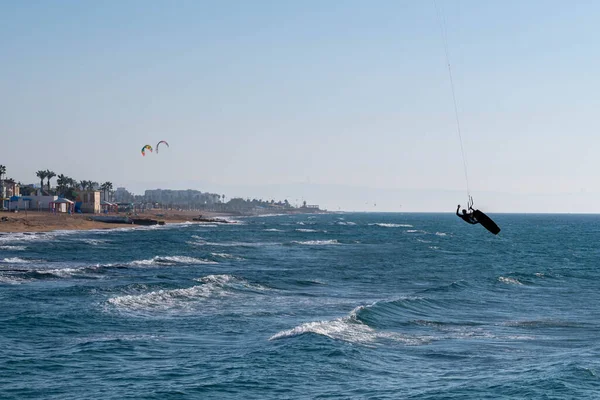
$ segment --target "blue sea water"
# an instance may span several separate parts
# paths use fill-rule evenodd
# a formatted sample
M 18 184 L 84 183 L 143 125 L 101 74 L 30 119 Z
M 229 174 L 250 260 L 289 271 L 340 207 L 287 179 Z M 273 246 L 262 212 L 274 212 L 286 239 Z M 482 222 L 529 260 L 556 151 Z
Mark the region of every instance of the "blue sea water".
M 600 318 L 599 261 L 600 215 L 494 215 L 503 232 L 494 237 L 480 226 L 470 226 L 450 214 L 374 214 L 282 215 L 241 219 L 235 225 L 185 224 L 133 229 L 0 235 L 0 399 L 339 399 L 585 399 L 600 398 Z

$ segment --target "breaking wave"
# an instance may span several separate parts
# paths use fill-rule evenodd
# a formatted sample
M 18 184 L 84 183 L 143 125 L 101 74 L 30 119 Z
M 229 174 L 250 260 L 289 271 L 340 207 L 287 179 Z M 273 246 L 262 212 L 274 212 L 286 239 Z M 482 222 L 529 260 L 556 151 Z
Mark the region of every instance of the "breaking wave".
M 124 295 L 108 299 L 107 303 L 121 310 L 138 311 L 163 311 L 175 309 L 194 309 L 202 304 L 202 300 L 228 297 L 236 294 L 236 292 L 245 291 L 260 292 L 268 289 L 260 285 L 250 283 L 244 279 L 229 275 L 209 275 L 195 280 L 202 284 L 186 288 L 153 291 L 148 293 L 133 295 Z
M 519 280 L 515 278 L 499 276 L 498 281 L 506 284 L 519 285 L 523 285 L 523 283 L 519 281 Z
M 276 340 L 295 337 L 307 334 L 314 334 L 327 337 L 331 339 L 353 343 L 367 345 L 372 345 L 383 340 L 390 340 L 399 342 L 409 345 L 421 345 L 430 342 L 433 338 L 425 336 L 414 336 L 403 334 L 396 332 L 377 330 L 361 321 L 358 315 L 364 306 L 356 308 L 347 316 L 331 320 L 308 322 L 291 329 L 281 331 L 271 336 L 268 340 Z
M 218 264 L 215 261 L 184 256 L 156 256 L 150 259 L 140 260 L 131 261 L 128 265 L 139 266 L 169 266 L 181 264 L 184 265 L 209 264 Z
M 31 261 L 15 257 L 11 257 L 13 258 L 5 258 L 1 260 L 0 259 L 0 263 L 6 263 L 13 264 L 17 263 L 19 264 L 24 263 L 28 263 Z
M 413 225 L 407 224 L 403 224 L 385 223 L 373 223 L 368 225 L 375 226 L 391 228 L 406 227 L 410 228 L 414 226 Z
M 296 244 L 305 245 L 315 246 L 330 245 L 338 245 L 340 244 L 337 240 L 333 239 L 331 240 L 319 240 L 299 241 L 293 241 L 292 243 Z
M 0 249 L 4 250 L 15 251 L 23 251 L 27 249 L 27 247 L 25 246 L 20 246 L 2 245 L 4 246 L 0 246 Z

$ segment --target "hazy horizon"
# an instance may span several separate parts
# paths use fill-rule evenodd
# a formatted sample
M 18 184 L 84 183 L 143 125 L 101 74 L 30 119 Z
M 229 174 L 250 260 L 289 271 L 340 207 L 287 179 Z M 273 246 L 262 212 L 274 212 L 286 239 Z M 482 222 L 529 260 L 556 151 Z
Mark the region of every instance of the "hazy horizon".
M 452 211 L 466 200 L 466 186 L 440 27 L 433 2 L 384 1 L 368 4 L 356 0 L 302 3 L 181 1 L 176 3 L 130 0 L 123 2 L 88 3 L 39 1 L 2 3 L 0 33 L 1 129 L 0 164 L 7 166 L 7 176 L 25 183 L 39 182 L 34 172 L 46 168 L 80 180 L 110 181 L 140 194 L 144 189 L 193 189 L 242 197 L 302 199 L 331 210 L 368 211 Z M 476 205 L 487 212 L 572 212 L 600 213 L 600 183 L 595 179 L 600 168 L 600 145 L 597 90 L 600 82 L 592 75 L 600 64 L 600 56 L 595 51 L 600 3 L 546 1 L 496 2 L 455 1 L 437 1 L 445 17 L 470 186 Z M 159 140 L 168 140 L 170 147 L 142 157 L 139 150 L 147 143 L 154 147 Z

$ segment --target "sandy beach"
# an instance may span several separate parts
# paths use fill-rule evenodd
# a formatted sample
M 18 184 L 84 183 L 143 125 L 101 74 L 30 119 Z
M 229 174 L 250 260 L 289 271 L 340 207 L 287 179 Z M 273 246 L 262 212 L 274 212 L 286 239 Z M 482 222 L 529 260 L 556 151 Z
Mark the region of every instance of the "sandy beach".
M 0 213 L 0 232 L 44 232 L 58 230 L 75 230 L 108 229 L 121 228 L 125 226 L 130 226 L 134 227 L 137 225 L 131 225 L 108 223 L 88 220 L 92 214 L 78 214 L 74 215 L 62 214 L 53 214 L 48 212 L 30 211 L 25 212 L 23 211 L 18 213 L 10 212 L 6 212 Z M 228 214 L 217 213 L 213 212 L 183 211 L 167 211 L 157 210 L 138 214 L 138 218 L 148 218 L 163 221 L 167 224 L 174 223 L 192 222 L 193 218 L 201 216 L 205 218 L 225 218 L 229 216 Z M 107 214 L 110 215 L 124 215 L 122 214 Z

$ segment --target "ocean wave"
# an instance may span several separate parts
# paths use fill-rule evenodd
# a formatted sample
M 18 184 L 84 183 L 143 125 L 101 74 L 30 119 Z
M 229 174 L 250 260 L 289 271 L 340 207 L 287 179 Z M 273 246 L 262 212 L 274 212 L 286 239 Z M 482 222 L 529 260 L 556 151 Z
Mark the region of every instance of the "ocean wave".
M 18 246 L 6 245 L 2 245 L 4 246 L 0 246 L 0 249 L 4 250 L 13 251 L 23 251 L 27 249 L 27 247 L 25 246 Z
M 121 310 L 136 311 L 162 311 L 174 309 L 193 309 L 201 304 L 198 303 L 210 298 L 221 298 L 231 296 L 237 291 L 263 291 L 268 289 L 260 285 L 252 284 L 244 279 L 229 275 L 209 275 L 195 280 L 203 284 L 187 288 L 153 291 L 148 293 L 133 295 L 124 295 L 115 297 L 108 299 L 107 303 Z
M 411 228 L 414 226 L 409 224 L 404 224 L 386 223 L 371 223 L 370 226 L 375 226 L 391 228 L 406 227 Z
M 317 230 L 311 229 L 296 229 L 294 230 L 298 232 L 311 233 L 318 232 Z
M 469 288 L 470 286 L 467 281 L 463 280 L 457 280 L 459 281 L 454 281 L 448 284 L 442 285 L 421 290 L 420 293 L 439 292 L 444 292 L 461 291 Z
M 345 226 L 354 226 L 358 225 L 354 222 L 338 221 L 334 224 L 338 225 Z
M 77 241 L 81 242 L 94 246 L 96 246 L 107 243 L 109 241 L 107 240 L 102 239 L 84 238 L 80 238 L 82 239 L 77 239 Z
M 319 240 L 299 241 L 293 241 L 291 242 L 295 244 L 306 245 L 314 246 L 333 245 L 338 245 L 340 244 L 337 240 L 333 239 L 331 240 Z
M 31 261 L 15 257 L 11 257 L 13 258 L 5 258 L 1 260 L 0 259 L 0 263 L 8 263 L 13 264 L 17 263 L 19 264 L 24 263 L 28 263 Z
M 447 236 L 447 233 L 441 232 L 435 232 L 436 237 L 437 236 L 441 236 L 443 237 Z
M 27 281 L 28 280 L 21 277 L 10 275 L 0 275 L 0 284 L 7 284 L 14 285 L 21 284 Z
M 515 278 L 499 276 L 498 281 L 506 284 L 519 285 L 524 285 L 519 280 Z
M 52 240 L 58 237 L 72 235 L 83 231 L 57 230 L 56 231 L 46 232 L 30 232 L 8 233 L 0 233 L 0 243 L 4 244 L 5 243 L 26 242 L 35 241 L 47 241 Z
M 291 329 L 281 331 L 271 336 L 268 340 L 276 340 L 295 337 L 307 334 L 314 334 L 351 343 L 367 345 L 373 345 L 382 340 L 390 340 L 403 343 L 407 345 L 421 345 L 430 342 L 433 338 L 426 336 L 412 336 L 390 331 L 381 331 L 374 329 L 356 318 L 359 307 L 352 311 L 349 316 L 338 318 L 333 320 L 317 321 L 304 323 Z
M 42 275 L 46 274 L 55 276 L 61 278 L 70 278 L 75 276 L 88 275 L 86 272 L 90 272 L 98 269 L 99 266 L 95 267 L 89 267 L 67 268 L 45 269 L 39 269 L 31 271 Z
M 282 230 L 274 228 L 267 228 L 269 229 L 264 229 L 265 232 L 284 232 L 284 230 Z
M 196 258 L 185 256 L 156 256 L 150 259 L 136 260 L 129 263 L 127 265 L 140 266 L 168 266 L 182 264 L 186 265 L 207 264 L 217 264 L 217 262 L 209 260 Z
M 197 241 L 195 242 L 188 242 L 188 244 L 195 246 L 205 246 L 228 247 L 255 247 L 270 246 L 274 246 L 281 245 L 281 243 L 267 242 L 220 242 Z
M 244 258 L 233 255 L 226 253 L 220 253 L 214 252 L 210 254 L 213 256 L 225 259 L 229 259 L 233 260 L 240 261 L 244 260 Z

